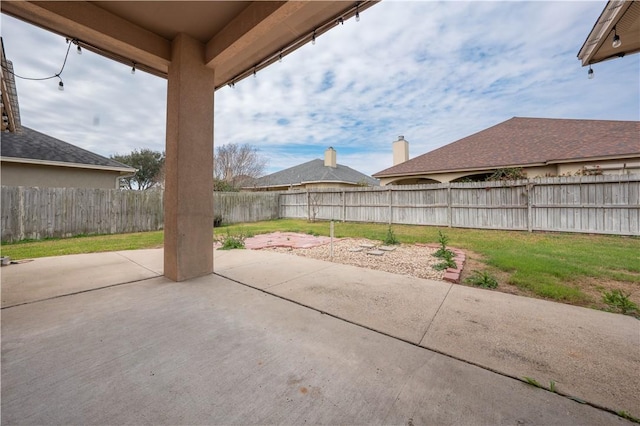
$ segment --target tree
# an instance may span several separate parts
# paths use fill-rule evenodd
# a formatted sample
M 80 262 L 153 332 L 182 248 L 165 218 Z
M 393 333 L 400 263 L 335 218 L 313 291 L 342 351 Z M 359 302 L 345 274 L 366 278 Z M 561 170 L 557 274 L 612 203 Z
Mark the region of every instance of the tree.
M 215 151 L 214 160 L 214 179 L 218 181 L 225 181 L 231 188 L 238 189 L 243 186 L 249 185 L 251 181 L 263 175 L 266 164 L 266 159 L 259 154 L 258 149 L 249 144 L 227 144 L 218 146 Z
M 133 150 L 130 154 L 122 155 L 115 154 L 109 158 L 138 169 L 134 176 L 121 179 L 128 189 L 146 190 L 159 183 L 162 178 L 162 172 L 164 168 L 165 153 L 148 149 Z

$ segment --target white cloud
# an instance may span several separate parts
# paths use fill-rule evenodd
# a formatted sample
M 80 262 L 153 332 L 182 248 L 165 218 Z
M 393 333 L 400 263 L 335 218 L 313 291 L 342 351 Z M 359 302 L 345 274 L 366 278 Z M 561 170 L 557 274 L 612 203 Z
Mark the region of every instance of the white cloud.
M 591 81 L 575 56 L 605 4 L 600 2 L 397 2 L 384 1 L 361 13 L 361 22 L 350 19 L 279 62 L 230 88 L 222 88 L 215 95 L 215 144 L 251 143 L 269 158 L 269 173 L 323 156 L 324 149 L 332 145 L 338 152 L 338 162 L 369 174 L 391 166 L 391 144 L 400 134 L 410 141 L 410 154 L 414 157 L 515 116 L 636 120 L 640 118 L 640 62 L 637 55 L 595 65 L 596 78 Z M 139 72 L 131 76 L 128 68 L 88 53 L 79 57 L 72 52 L 64 73 L 65 93 L 55 90 L 56 82 L 18 82 L 24 124 L 105 155 L 127 152 L 138 147 L 164 149 L 166 81 Z M 58 67 L 66 45 L 63 39 L 3 16 L 3 34 L 8 55 L 18 70 L 40 75 Z M 99 117 L 99 127 L 92 124 Z

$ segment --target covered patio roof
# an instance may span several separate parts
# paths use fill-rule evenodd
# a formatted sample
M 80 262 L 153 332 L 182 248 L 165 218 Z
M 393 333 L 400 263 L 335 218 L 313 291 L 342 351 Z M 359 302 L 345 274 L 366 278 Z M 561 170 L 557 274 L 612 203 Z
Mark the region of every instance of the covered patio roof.
M 215 88 L 235 82 L 256 72 L 274 62 L 316 37 L 373 5 L 377 1 L 363 0 L 350 2 L 338 1 L 76 1 L 3 1 L 1 5 L 2 12 L 68 38 L 82 47 L 123 63 L 166 78 L 171 60 L 171 41 L 182 32 L 205 46 L 205 65 L 215 71 Z
M 639 52 L 640 48 L 640 1 L 610 0 L 605 7 L 578 53 L 578 58 L 584 67 L 585 66 Z M 620 43 L 614 47 L 614 38 L 617 36 Z
M 271 64 L 332 28 L 375 4 L 375 0 L 349 1 L 46 1 L 5 1 L 0 4 L 2 12 L 63 36 L 78 46 L 125 64 L 167 79 L 167 110 L 164 215 L 164 275 L 177 282 L 213 273 L 213 151 L 214 91 L 227 84 L 231 85 Z

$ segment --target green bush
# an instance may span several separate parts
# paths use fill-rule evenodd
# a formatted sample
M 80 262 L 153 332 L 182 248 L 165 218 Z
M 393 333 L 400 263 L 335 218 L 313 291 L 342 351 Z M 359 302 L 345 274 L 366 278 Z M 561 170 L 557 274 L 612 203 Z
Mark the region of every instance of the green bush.
M 433 266 L 434 270 L 444 270 L 448 268 L 457 268 L 457 265 L 453 258 L 454 257 L 452 252 L 448 250 L 446 250 L 441 257 L 442 257 L 443 261 Z
M 438 241 L 440 246 L 433 256 L 444 259 L 448 257 L 453 259 L 453 252 L 447 248 L 448 238 L 442 231 L 438 230 Z
M 399 242 L 392 229 L 390 225 L 387 230 L 386 238 L 382 242 L 386 245 L 395 245 L 399 244 Z
M 638 306 L 634 302 L 629 299 L 630 293 L 625 294 L 620 289 L 615 289 L 610 292 L 605 291 L 603 294 L 603 301 L 608 305 L 611 312 L 619 312 L 619 313 L 631 315 L 638 312 Z
M 219 249 L 221 250 L 244 249 L 245 247 L 244 241 L 245 237 L 243 234 L 231 235 L 229 230 L 227 228 L 227 233 L 223 240 L 222 245 Z
M 497 280 L 492 276 L 486 272 L 473 271 L 471 276 L 466 279 L 465 282 L 479 287 L 486 288 L 497 288 L 498 284 Z

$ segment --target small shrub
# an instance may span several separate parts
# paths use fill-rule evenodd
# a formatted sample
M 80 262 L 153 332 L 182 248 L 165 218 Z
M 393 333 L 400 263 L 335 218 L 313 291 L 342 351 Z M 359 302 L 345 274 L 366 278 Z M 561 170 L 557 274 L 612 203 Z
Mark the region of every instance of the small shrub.
M 447 256 L 453 257 L 453 252 L 447 248 L 448 238 L 448 237 L 439 230 L 438 233 L 439 236 L 438 239 L 440 246 L 433 256 L 440 258 L 444 258 Z
M 603 300 L 609 307 L 609 311 L 613 312 L 617 312 L 630 315 L 638 311 L 638 306 L 634 302 L 629 299 L 630 293 L 626 294 L 621 291 L 623 290 L 615 289 L 610 292 L 605 291 L 603 294 Z
M 466 279 L 465 282 L 479 287 L 486 288 L 495 288 L 499 285 L 496 279 L 485 271 L 482 272 L 478 271 L 473 271 L 471 276 Z
M 243 234 L 231 235 L 227 228 L 227 233 L 223 240 L 222 245 L 219 249 L 221 250 L 244 249 L 245 247 L 244 241 L 245 237 Z
M 395 245 L 399 244 L 399 242 L 392 229 L 389 225 L 387 232 L 387 234 L 383 242 L 386 245 Z
M 457 265 L 453 258 L 453 254 L 451 251 L 447 250 L 448 251 L 445 251 L 442 257 L 443 261 L 433 266 L 433 269 L 440 271 L 440 270 L 444 270 L 448 268 L 457 268 Z

